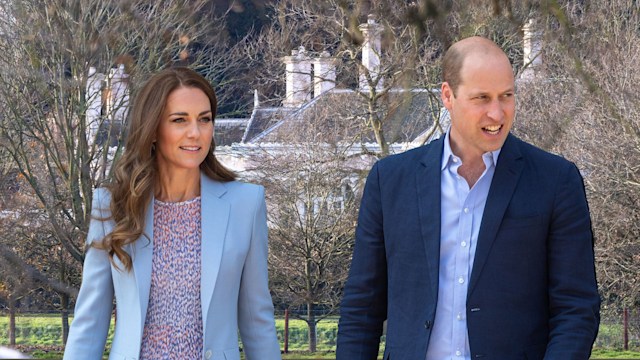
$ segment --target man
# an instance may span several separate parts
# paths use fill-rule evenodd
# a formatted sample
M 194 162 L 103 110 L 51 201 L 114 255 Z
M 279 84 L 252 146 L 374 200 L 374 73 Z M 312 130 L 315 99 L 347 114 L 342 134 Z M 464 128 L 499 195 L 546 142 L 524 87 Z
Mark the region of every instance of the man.
M 455 43 L 444 56 L 441 98 L 451 117 L 451 127 L 444 137 L 420 148 L 384 159 L 374 165 L 368 177 L 361 205 L 352 264 L 342 303 L 338 335 L 337 360 L 376 359 L 384 321 L 387 320 L 385 359 L 399 360 L 490 359 L 500 360 L 523 359 L 588 360 L 599 323 L 599 298 L 596 284 L 591 223 L 582 179 L 575 164 L 525 143 L 509 133 L 515 114 L 515 92 L 513 70 L 506 55 L 495 43 L 480 37 L 471 37 Z

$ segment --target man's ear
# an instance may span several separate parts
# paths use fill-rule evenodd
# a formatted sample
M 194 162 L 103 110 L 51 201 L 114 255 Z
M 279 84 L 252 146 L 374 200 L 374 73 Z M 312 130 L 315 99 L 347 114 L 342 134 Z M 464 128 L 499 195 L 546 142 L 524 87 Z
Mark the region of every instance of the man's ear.
M 443 82 L 441 86 L 441 97 L 443 104 L 446 108 L 450 110 L 452 103 L 454 97 L 453 90 L 448 83 L 449 82 Z

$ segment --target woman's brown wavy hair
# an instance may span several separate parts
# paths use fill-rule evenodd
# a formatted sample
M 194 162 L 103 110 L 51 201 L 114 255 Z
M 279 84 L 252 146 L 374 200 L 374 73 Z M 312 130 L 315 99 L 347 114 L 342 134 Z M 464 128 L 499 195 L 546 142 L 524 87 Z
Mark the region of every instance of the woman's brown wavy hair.
M 112 263 L 114 263 L 114 255 L 118 258 L 126 270 L 130 271 L 132 267 L 131 255 L 124 251 L 123 247 L 134 242 L 143 236 L 149 238 L 148 234 L 143 234 L 145 225 L 145 214 L 158 182 L 158 174 L 155 150 L 153 144 L 159 124 L 166 106 L 168 96 L 175 90 L 184 87 L 201 89 L 210 100 L 212 114 L 215 119 L 217 101 L 214 90 L 206 79 L 191 69 L 180 67 L 175 67 L 160 71 L 148 79 L 135 98 L 129 116 L 128 132 L 123 155 L 115 165 L 113 181 L 107 187 L 112 195 L 110 207 L 112 220 L 116 223 L 114 229 L 98 246 L 108 252 Z M 235 180 L 235 174 L 220 163 L 214 155 L 215 143 L 212 137 L 210 150 L 200 167 L 201 171 L 212 179 L 224 182 Z

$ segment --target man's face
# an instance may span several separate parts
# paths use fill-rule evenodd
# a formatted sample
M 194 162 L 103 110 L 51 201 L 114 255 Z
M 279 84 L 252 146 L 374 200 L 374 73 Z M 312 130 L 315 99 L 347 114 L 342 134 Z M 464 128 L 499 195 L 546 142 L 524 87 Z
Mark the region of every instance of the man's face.
M 507 58 L 501 53 L 494 54 L 469 54 L 464 60 L 460 75 L 461 81 L 455 95 L 447 82 L 443 83 L 441 96 L 445 107 L 449 110 L 451 118 L 451 127 L 450 138 L 453 152 L 463 160 L 468 159 L 480 159 L 483 153 L 494 151 L 502 147 L 512 125 L 515 112 L 514 78 L 511 66 Z

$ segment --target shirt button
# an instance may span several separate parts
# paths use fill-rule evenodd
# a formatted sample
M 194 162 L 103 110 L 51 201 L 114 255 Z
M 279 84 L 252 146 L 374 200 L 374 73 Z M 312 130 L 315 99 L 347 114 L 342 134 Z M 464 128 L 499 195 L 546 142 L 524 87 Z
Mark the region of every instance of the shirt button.
M 462 247 L 464 247 L 468 244 L 464 241 L 462 241 L 461 244 Z
M 205 353 L 205 357 L 206 359 L 210 359 L 212 356 L 212 352 L 211 350 L 207 350 Z
M 456 356 L 461 356 L 461 351 L 458 350 L 455 352 Z
M 464 208 L 463 212 L 464 210 L 464 213 L 468 213 L 469 212 L 469 208 Z
M 464 278 L 463 277 L 459 277 L 458 282 L 461 284 L 465 283 L 464 282 Z
M 462 320 L 462 317 L 460 313 L 458 313 L 456 318 L 458 319 L 456 320 Z

